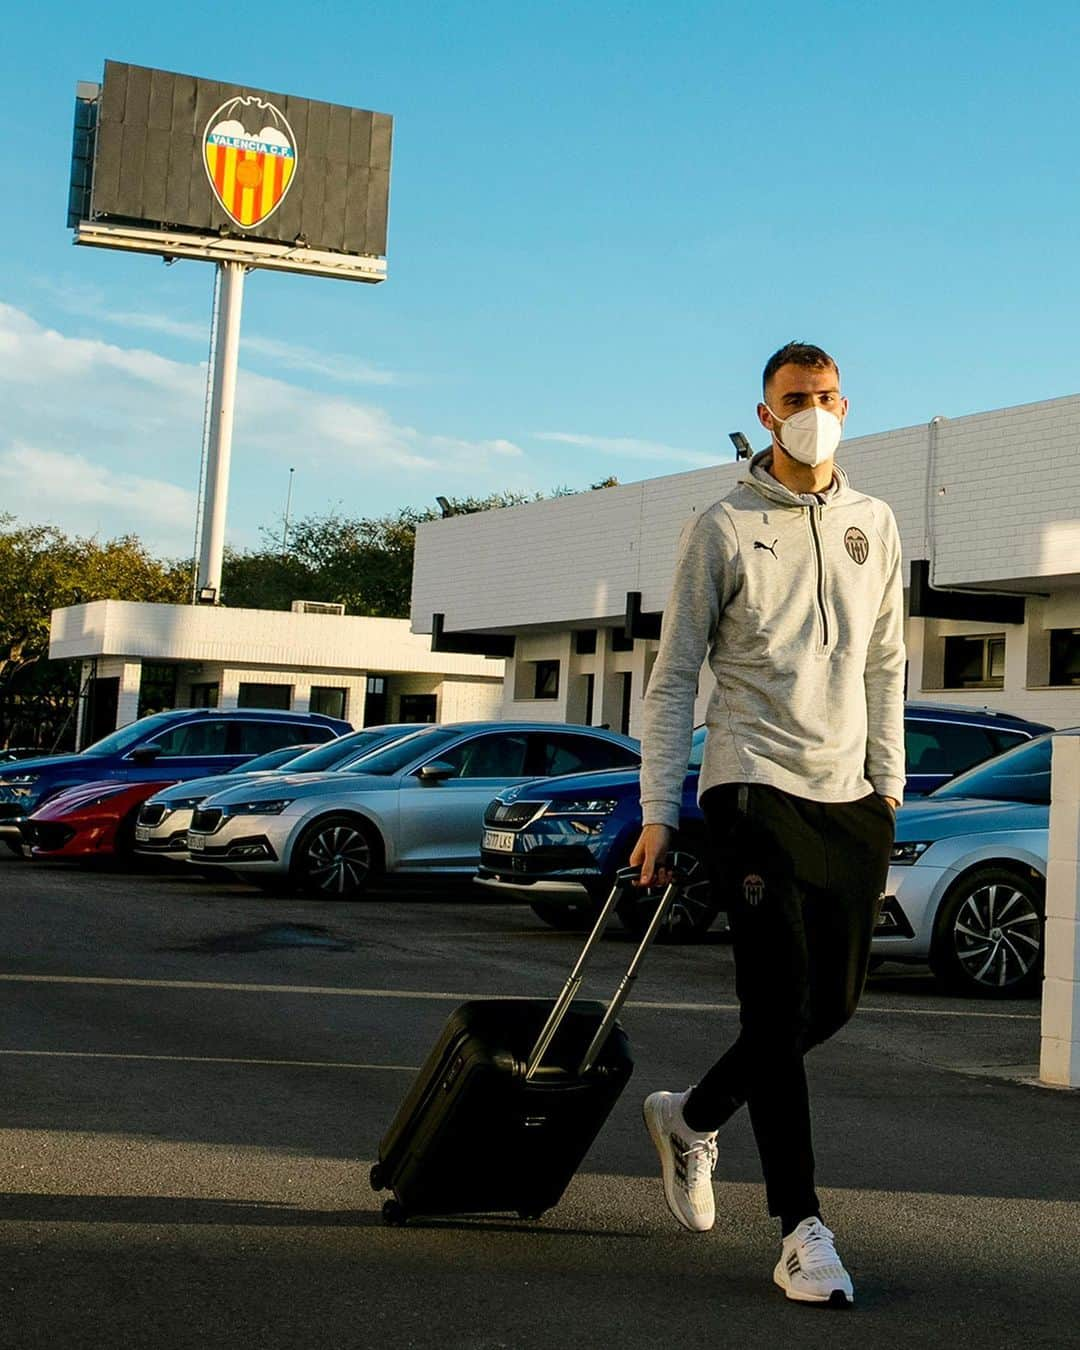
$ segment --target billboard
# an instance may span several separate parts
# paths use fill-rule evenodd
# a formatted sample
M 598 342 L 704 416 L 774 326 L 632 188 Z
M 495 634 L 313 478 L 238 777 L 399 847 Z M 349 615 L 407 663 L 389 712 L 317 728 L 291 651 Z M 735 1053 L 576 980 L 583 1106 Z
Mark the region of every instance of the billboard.
M 117 62 L 108 61 L 101 87 L 80 85 L 77 96 L 70 218 L 78 242 L 175 256 L 240 261 L 249 265 L 374 280 L 385 277 L 392 129 L 392 118 L 385 114 Z

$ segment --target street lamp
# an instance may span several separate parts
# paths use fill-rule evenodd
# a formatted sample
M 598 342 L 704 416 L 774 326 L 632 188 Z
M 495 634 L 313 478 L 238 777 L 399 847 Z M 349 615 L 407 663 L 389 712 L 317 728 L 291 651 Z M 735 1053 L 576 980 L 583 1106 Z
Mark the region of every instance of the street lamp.
M 753 450 L 746 436 L 741 431 L 729 432 L 729 438 L 735 447 L 737 460 L 750 459 L 753 453 Z

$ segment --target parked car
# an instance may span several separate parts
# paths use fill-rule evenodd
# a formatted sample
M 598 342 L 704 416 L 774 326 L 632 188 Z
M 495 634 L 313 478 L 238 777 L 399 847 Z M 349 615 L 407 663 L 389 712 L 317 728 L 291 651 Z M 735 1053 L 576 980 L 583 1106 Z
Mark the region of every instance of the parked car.
M 610 888 L 618 868 L 625 866 L 642 825 L 637 772 L 575 775 L 562 780 L 517 785 L 499 794 L 487 808 L 477 880 L 488 887 L 528 899 L 536 915 L 553 927 L 581 928 Z M 909 702 L 905 708 L 905 739 L 909 776 L 906 790 L 916 793 L 927 782 L 940 783 L 944 773 L 954 774 L 998 753 L 1009 744 L 1026 743 L 1047 728 L 1005 714 Z M 708 930 L 722 908 L 722 898 L 715 895 L 707 867 L 703 817 L 697 801 L 698 780 L 706 733 L 703 726 L 694 732 L 688 773 L 685 780 L 677 844 L 688 878 L 666 921 L 664 935 L 669 940 L 692 940 Z M 640 935 L 654 908 L 653 897 L 636 892 L 620 901 L 619 915 L 625 927 Z
M 21 824 L 49 798 L 69 787 L 102 780 L 123 782 L 176 781 L 232 770 L 267 751 L 284 746 L 327 741 L 353 729 L 349 723 L 320 714 L 249 709 L 221 710 L 200 708 L 168 711 L 145 717 L 115 732 L 77 754 L 39 757 L 0 766 L 0 835 L 15 852 L 21 852 Z
M 963 993 L 1003 996 L 1030 994 L 1037 989 L 1042 973 L 1053 735 L 1045 735 L 974 768 L 922 799 L 900 807 L 883 911 L 871 947 L 875 958 L 929 964 L 941 986 Z M 1080 727 L 1055 734 L 1080 736 Z
M 126 856 L 133 850 L 135 814 L 146 797 L 168 785 L 159 781 L 129 783 L 105 780 L 71 787 L 51 797 L 22 823 L 22 837 L 34 858 L 84 860 Z
M 569 771 L 635 766 L 641 762 L 636 740 L 604 729 L 533 722 L 481 722 L 425 727 L 336 772 L 307 775 L 283 774 L 257 786 L 238 786 L 207 800 L 195 809 L 187 840 L 192 862 L 223 865 L 270 889 L 293 883 L 312 895 L 345 899 L 356 898 L 381 873 L 470 873 L 476 868 L 484 807 L 501 785 Z
M 211 796 L 243 783 L 258 783 L 273 773 L 301 774 L 330 771 L 352 762 L 386 744 L 418 729 L 417 723 L 399 723 L 371 727 L 342 736 L 314 748 L 303 746 L 275 751 L 250 762 L 235 773 L 190 780 L 157 791 L 140 807 L 134 829 L 135 851 L 143 856 L 156 856 L 181 861 L 188 859 L 187 834 L 194 808 Z

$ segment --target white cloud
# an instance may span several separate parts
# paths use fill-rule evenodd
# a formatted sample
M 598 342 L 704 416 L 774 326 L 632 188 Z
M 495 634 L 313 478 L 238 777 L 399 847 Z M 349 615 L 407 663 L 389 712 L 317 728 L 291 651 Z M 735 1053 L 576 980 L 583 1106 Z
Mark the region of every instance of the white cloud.
M 206 385 L 206 368 L 91 338 L 75 338 L 45 327 L 19 309 L 0 303 L 0 393 L 5 411 L 0 428 L 0 503 L 28 519 L 53 519 L 70 529 L 135 530 L 185 553 L 190 547 Z M 464 495 L 505 488 L 531 485 L 520 481 L 532 468 L 520 447 L 507 438 L 468 439 L 433 433 L 396 421 L 385 408 L 344 395 L 320 393 L 280 379 L 240 369 L 229 509 L 230 539 L 254 543 L 257 526 L 274 520 L 284 496 L 286 467 L 298 466 L 296 510 L 324 510 L 332 501 L 372 515 L 443 493 Z
M 190 553 L 195 494 L 163 480 L 112 470 L 83 456 L 21 444 L 0 451 L 0 497 L 6 510 L 24 519 L 57 524 L 73 533 L 110 535 L 136 532 L 151 549 L 172 554 Z
M 282 368 L 316 375 L 343 384 L 386 386 L 408 383 L 408 378 L 358 357 L 314 350 L 301 344 L 244 332 L 241 338 L 241 356 L 255 354 Z M 104 293 L 90 288 L 57 286 L 46 284 L 45 288 L 67 312 L 107 324 L 197 343 L 203 351 L 209 346 L 210 326 L 209 310 L 204 321 L 189 320 L 154 312 L 110 308 Z
M 564 444 L 612 455 L 636 459 L 686 463 L 703 467 L 716 464 L 716 454 L 680 448 L 649 440 L 625 437 L 606 437 L 584 434 L 557 432 L 536 433 L 536 439 L 547 442 Z

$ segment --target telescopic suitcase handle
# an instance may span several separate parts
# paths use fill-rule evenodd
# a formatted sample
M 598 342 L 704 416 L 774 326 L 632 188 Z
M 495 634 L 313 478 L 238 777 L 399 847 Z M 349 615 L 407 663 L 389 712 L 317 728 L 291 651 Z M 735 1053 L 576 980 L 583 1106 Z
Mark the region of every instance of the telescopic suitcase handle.
M 595 947 L 602 937 L 622 892 L 634 884 L 640 875 L 640 867 L 627 866 L 618 871 L 611 891 L 601 910 L 578 958 L 552 1009 L 528 1057 L 525 1075 L 526 1082 L 532 1079 L 582 984 L 585 968 Z M 583 1058 L 578 1071 L 583 1076 L 596 1061 L 636 978 L 639 966 L 663 922 L 686 874 L 677 852 L 668 856 L 663 869 L 672 872 L 672 879 L 663 890 L 655 912 Z

